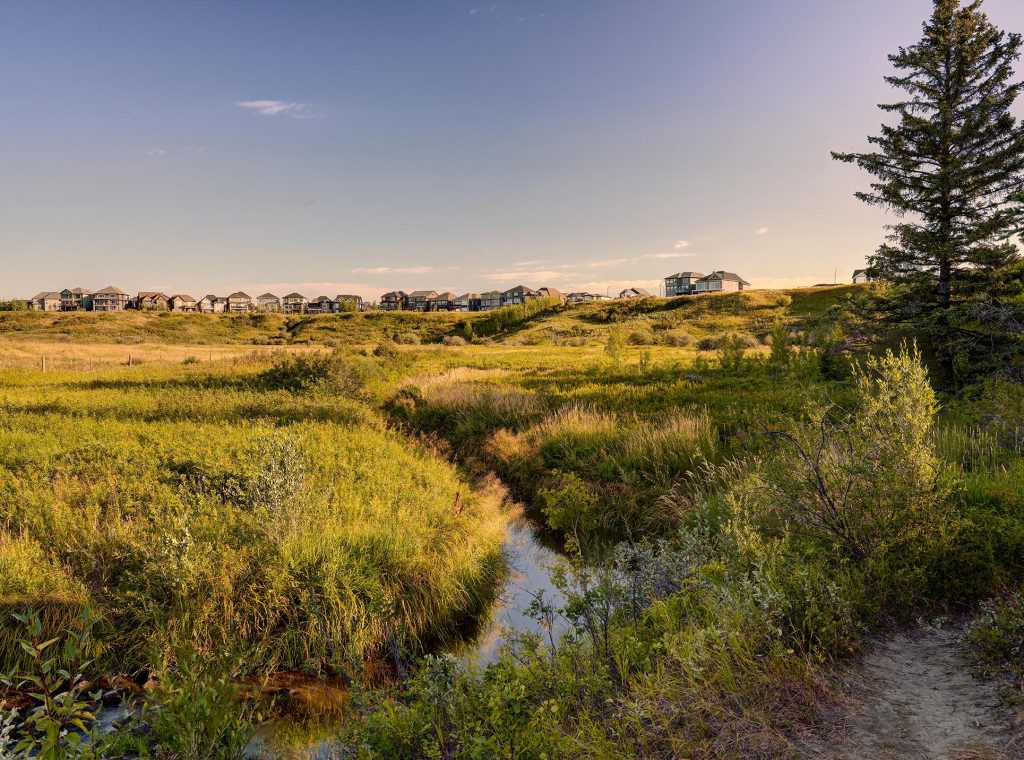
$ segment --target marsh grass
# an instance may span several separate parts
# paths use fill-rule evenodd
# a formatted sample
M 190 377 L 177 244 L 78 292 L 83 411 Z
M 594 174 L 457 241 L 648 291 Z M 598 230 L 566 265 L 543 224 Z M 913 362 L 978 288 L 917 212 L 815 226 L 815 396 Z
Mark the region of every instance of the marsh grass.
M 178 640 L 191 641 L 201 652 L 232 644 L 246 651 L 246 669 L 329 668 L 381 652 L 395 636 L 410 645 L 445 637 L 463 617 L 481 612 L 489 605 L 504 568 L 500 549 L 505 526 L 500 489 L 475 490 L 430 449 L 393 435 L 345 378 L 337 385 L 273 388 L 260 373 L 282 369 L 256 356 L 244 365 L 135 367 L 83 377 L 77 373 L 5 371 L 0 376 L 0 629 L 11 642 L 10 613 L 36 606 L 49 629 L 67 627 L 85 604 L 103 614 L 109 667 L 120 670 L 142 667 L 157 641 L 170 650 Z M 3 668 L 18 665 L 18 648 L 3 646 Z M 292 360 L 308 370 L 310 360 Z

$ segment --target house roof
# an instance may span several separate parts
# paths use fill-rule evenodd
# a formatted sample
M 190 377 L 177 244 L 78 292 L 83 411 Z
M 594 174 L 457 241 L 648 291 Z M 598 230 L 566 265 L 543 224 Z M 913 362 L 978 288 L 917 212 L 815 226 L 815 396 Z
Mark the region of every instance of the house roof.
M 419 291 L 414 291 L 409 294 L 409 297 L 416 298 L 428 298 L 433 297 L 437 295 L 436 291 L 430 290 L 417 290 Z
M 78 288 L 66 289 L 60 292 L 68 292 L 72 294 L 81 295 L 92 295 L 91 291 L 83 288 L 77 287 Z
M 492 290 L 481 294 L 480 298 L 487 298 L 492 299 L 501 297 L 502 293 L 501 291 Z
M 639 296 L 653 296 L 650 292 L 643 288 L 636 287 L 633 287 L 622 290 L 620 294 L 636 293 Z
M 38 293 L 29 300 L 35 301 L 38 300 L 46 300 L 59 299 L 61 293 L 52 291 L 45 291 Z
M 284 299 L 298 299 L 307 300 L 305 296 L 298 293 L 294 292 L 285 296 Z
M 326 296 L 319 296 L 312 299 L 309 303 L 331 303 L 333 300 Z
M 152 298 L 161 297 L 165 299 L 169 299 L 167 295 L 161 292 L 153 291 L 141 291 L 137 294 L 139 298 Z
M 170 300 L 179 300 L 195 302 L 196 299 L 189 295 L 181 294 L 177 294 L 172 296 Z
M 505 294 L 520 292 L 526 295 L 532 295 L 538 292 L 523 285 L 519 285 L 509 289 L 502 293 Z
M 460 301 L 477 300 L 480 298 L 479 294 L 470 292 L 468 292 L 455 298 L 454 300 Z
M 542 287 L 536 292 L 540 295 L 545 297 L 562 298 L 563 294 L 558 289 L 549 287 Z
M 104 288 L 96 292 L 95 295 L 128 295 L 123 291 L 116 287 L 111 285 Z
M 665 279 L 686 279 L 701 278 L 705 276 L 705 273 L 699 272 L 688 271 L 686 272 L 682 272 L 670 275 Z
M 348 294 L 340 294 L 335 297 L 334 301 L 347 301 L 360 302 L 362 301 L 362 297 L 358 295 Z
M 856 277 L 860 275 L 866 275 L 867 271 L 866 269 L 855 269 L 852 277 Z
M 243 292 L 239 291 L 231 294 L 227 298 L 240 299 L 252 299 L 249 295 Z
M 266 299 L 270 299 L 281 300 L 277 296 L 271 293 L 265 293 L 259 296 L 258 295 L 258 300 Z
M 408 295 L 403 291 L 391 291 L 383 295 L 382 299 L 391 297 L 400 298 L 405 297 Z
M 746 281 L 737 274 L 720 270 L 718 270 L 707 275 L 700 280 L 707 281 L 712 280 L 733 281 L 746 285 L 750 285 L 750 283 Z
M 456 300 L 457 297 L 455 293 L 449 291 L 436 295 L 428 300 L 443 301 L 449 301 Z
M 209 294 L 205 296 L 201 300 L 206 301 L 210 301 L 227 300 L 221 297 L 215 295 Z

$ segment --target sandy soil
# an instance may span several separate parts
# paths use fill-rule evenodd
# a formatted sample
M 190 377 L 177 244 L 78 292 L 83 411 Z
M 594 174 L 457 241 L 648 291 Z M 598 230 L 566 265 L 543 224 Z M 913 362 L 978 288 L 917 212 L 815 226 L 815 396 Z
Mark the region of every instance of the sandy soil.
M 818 758 L 888 760 L 892 759 L 1013 760 L 1024 757 L 1024 724 L 1019 716 L 1002 706 L 997 683 L 977 680 L 964 660 L 958 627 L 929 626 L 877 640 L 858 663 L 843 675 L 840 686 L 845 697 L 830 717 L 837 730 L 828 740 L 820 739 L 803 749 L 800 756 Z

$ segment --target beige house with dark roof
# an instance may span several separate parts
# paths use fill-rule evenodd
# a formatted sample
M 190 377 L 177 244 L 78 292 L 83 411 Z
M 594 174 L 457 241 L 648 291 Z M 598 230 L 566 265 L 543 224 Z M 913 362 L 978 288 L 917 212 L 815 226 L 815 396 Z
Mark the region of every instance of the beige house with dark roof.
M 226 308 L 226 299 L 212 294 L 208 294 L 201 299 L 198 304 L 198 310 L 203 313 L 223 313 Z
M 232 294 L 227 297 L 227 311 L 234 313 L 241 313 L 250 311 L 253 305 L 251 297 L 245 293 L 240 291 Z
M 623 299 L 645 298 L 652 297 L 653 294 L 643 288 L 633 287 L 622 290 L 617 297 Z
M 309 300 L 301 294 L 293 292 L 283 297 L 282 301 L 283 305 L 283 312 L 286 314 L 301 314 L 305 312 Z
M 125 292 L 116 287 L 111 285 L 97 291 L 93 294 L 92 305 L 92 310 L 105 312 L 112 311 L 121 311 L 125 309 L 129 306 L 130 298 Z
M 144 291 L 138 293 L 134 300 L 134 308 L 142 310 L 163 310 L 168 308 L 169 302 L 169 297 L 165 294 L 161 292 L 149 291 Z
M 360 311 L 363 307 L 363 300 L 361 296 L 352 294 L 339 294 L 333 299 L 333 312 Z
M 719 270 L 697 280 L 695 284 L 694 293 L 734 292 L 743 290 L 750 287 L 750 283 L 746 281 L 737 274 Z
M 61 311 L 68 311 L 91 310 L 92 306 L 92 292 L 80 287 L 69 289 L 65 289 L 60 292 Z
M 28 309 L 35 311 L 44 311 L 57 312 L 61 311 L 61 293 L 53 291 L 44 291 L 37 294 L 28 300 Z
M 281 299 L 272 293 L 266 293 L 256 297 L 256 305 L 259 310 L 269 312 L 274 312 L 281 311 L 282 307 Z
M 198 309 L 198 301 L 189 295 L 181 294 L 176 294 L 169 299 L 169 306 L 172 311 L 186 313 L 195 313 Z

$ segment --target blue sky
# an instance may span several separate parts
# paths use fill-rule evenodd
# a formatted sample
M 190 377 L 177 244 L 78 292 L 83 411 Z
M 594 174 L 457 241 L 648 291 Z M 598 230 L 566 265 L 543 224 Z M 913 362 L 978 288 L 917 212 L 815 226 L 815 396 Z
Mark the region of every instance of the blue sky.
M 653 288 L 672 271 L 726 268 L 764 287 L 847 279 L 881 240 L 885 216 L 851 198 L 868 180 L 853 167 L 832 163 L 828 150 L 860 148 L 883 118 L 873 105 L 888 99 L 886 54 L 917 40 L 931 0 L 503 0 L 363 0 L 3 0 L 0 11 L 0 297 L 71 286 L 155 289 L 194 294 L 298 289 L 310 296 L 354 291 L 373 298 L 390 288 L 501 289 L 517 284 L 603 291 L 634 284 Z M 987 0 L 993 22 L 1024 33 L 1024 2 Z

